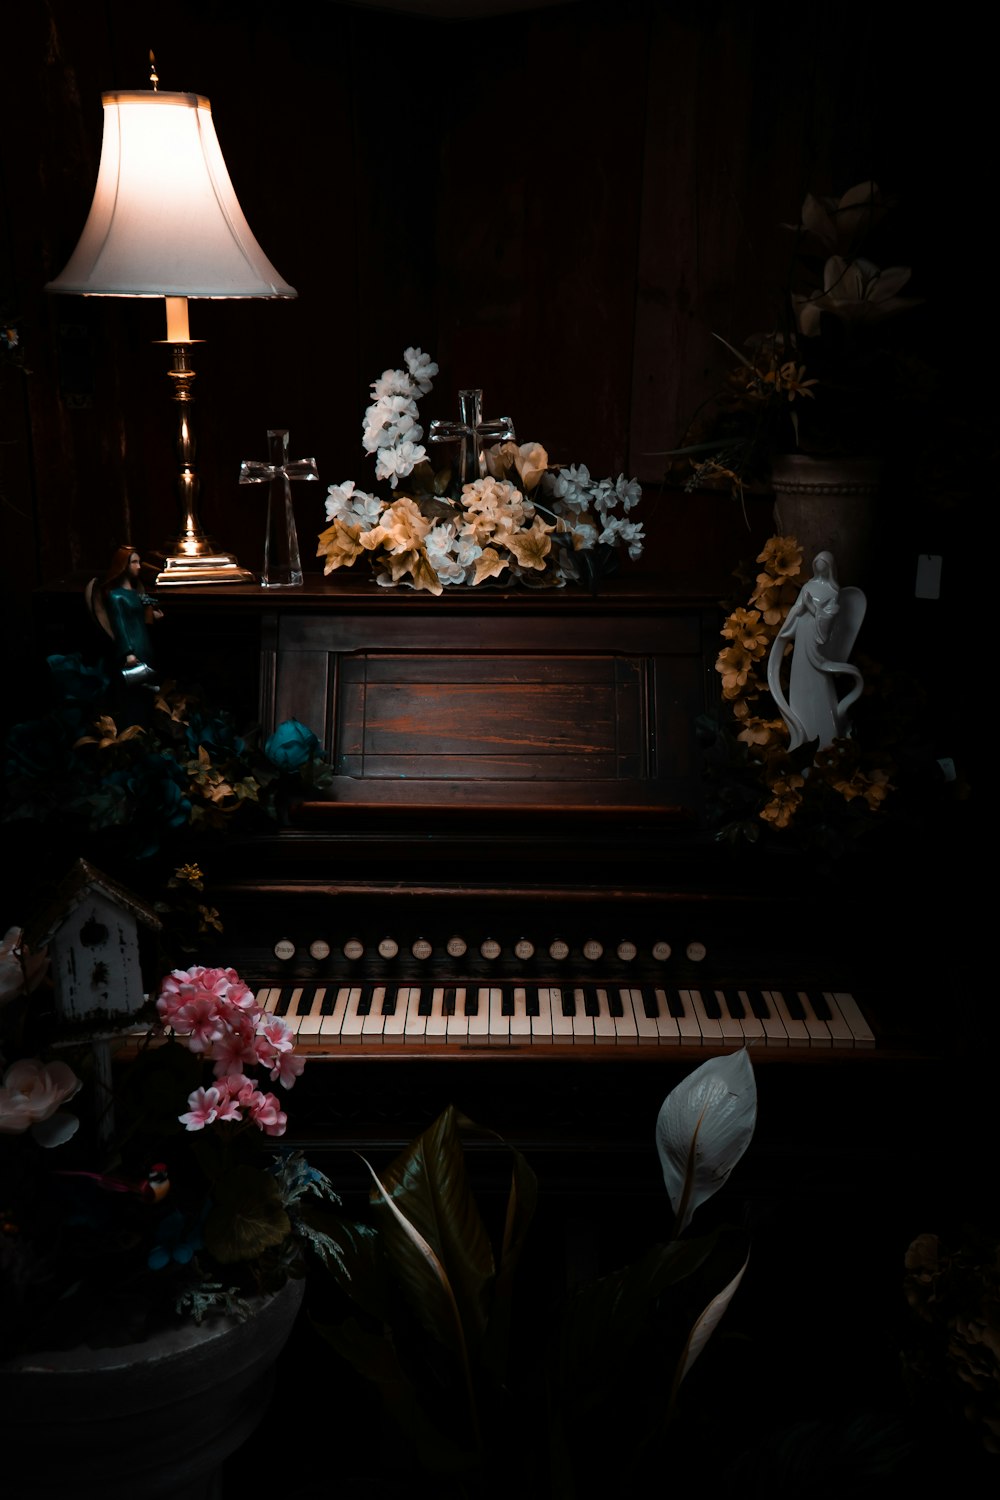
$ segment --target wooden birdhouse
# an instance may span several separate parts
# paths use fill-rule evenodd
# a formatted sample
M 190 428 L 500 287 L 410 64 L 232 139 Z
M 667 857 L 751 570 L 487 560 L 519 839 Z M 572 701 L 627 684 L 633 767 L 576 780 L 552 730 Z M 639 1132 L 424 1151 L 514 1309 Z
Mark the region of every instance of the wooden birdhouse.
M 74 865 L 28 933 L 30 948 L 36 952 L 48 948 L 56 1011 L 64 1021 L 92 1020 L 118 1025 L 139 1010 L 145 1001 L 140 963 L 139 924 L 157 931 L 162 926 L 154 911 L 133 894 L 82 859 Z

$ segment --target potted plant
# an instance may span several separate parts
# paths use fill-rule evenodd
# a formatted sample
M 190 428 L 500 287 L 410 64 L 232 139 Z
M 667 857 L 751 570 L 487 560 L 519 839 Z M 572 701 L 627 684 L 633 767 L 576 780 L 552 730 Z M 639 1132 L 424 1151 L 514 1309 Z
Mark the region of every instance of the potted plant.
M 698 1067 L 666 1097 L 655 1124 L 657 1148 L 674 1221 L 667 1238 L 595 1282 L 573 1287 L 560 1298 L 535 1296 L 537 1281 L 517 1277 L 528 1248 L 538 1186 L 527 1160 L 510 1148 L 505 1201 L 481 1208 L 465 1143 L 470 1134 L 484 1134 L 450 1107 L 381 1174 L 374 1173 L 367 1216 L 328 1227 L 340 1256 L 328 1264 L 343 1293 L 321 1328 L 340 1353 L 379 1390 L 387 1417 L 400 1435 L 408 1489 L 414 1485 L 413 1465 L 436 1493 L 483 1497 L 515 1493 L 567 1497 L 636 1491 L 652 1460 L 661 1466 L 686 1430 L 685 1381 L 740 1284 L 748 1260 L 743 1232 L 721 1228 L 694 1239 L 687 1234 L 693 1213 L 724 1184 L 752 1138 L 756 1115 L 756 1086 L 746 1049 Z M 613 1391 L 629 1391 L 628 1440 L 607 1418 L 607 1404 Z
M 927 435 L 921 432 L 934 382 L 928 366 L 896 332 L 897 319 L 922 301 L 906 294 L 912 271 L 906 266 L 881 267 L 869 257 L 892 205 L 873 181 L 856 184 L 839 198 L 807 194 L 796 226 L 788 276 L 781 290 L 774 326 L 746 338 L 740 347 L 715 334 L 733 360 L 721 389 L 698 409 L 679 448 L 670 453 L 671 472 L 685 475 L 689 488 L 724 488 L 741 498 L 745 492 L 774 491 L 776 531 L 799 538 L 809 559 L 825 547 L 836 555 L 843 578 L 855 582 L 862 572 L 872 531 L 872 510 L 886 463 L 909 458 L 916 439 L 923 446 Z
M 19 929 L 10 929 L 0 950 L 0 1203 L 3 1212 L 0 1236 L 0 1398 L 11 1427 L 6 1448 L 14 1470 L 32 1474 L 36 1492 L 197 1496 L 208 1492 L 215 1470 L 251 1431 L 266 1405 L 273 1366 L 301 1302 L 306 1252 L 335 1258 L 337 1249 L 317 1225 L 315 1210 L 338 1201 L 328 1182 L 297 1153 L 275 1150 L 288 1120 L 273 1086 L 289 1089 L 303 1068 L 284 1022 L 265 1015 L 234 970 L 194 967 L 167 975 L 133 1057 L 115 1071 L 113 1130 L 106 1130 L 97 1056 L 122 1019 L 102 1012 L 67 1027 L 48 1011 L 46 986 L 24 951 Z

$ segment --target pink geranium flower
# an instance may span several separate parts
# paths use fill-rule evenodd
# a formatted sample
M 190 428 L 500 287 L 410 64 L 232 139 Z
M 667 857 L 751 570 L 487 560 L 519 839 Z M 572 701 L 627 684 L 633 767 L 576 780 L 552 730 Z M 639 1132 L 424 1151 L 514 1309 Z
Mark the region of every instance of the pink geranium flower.
M 221 1097 L 219 1089 L 215 1087 L 197 1089 L 188 1098 L 188 1112 L 178 1117 L 180 1121 L 190 1131 L 200 1130 L 211 1124 L 218 1116 Z
M 279 1081 L 283 1088 L 288 1089 L 292 1087 L 296 1079 L 304 1070 L 305 1060 L 291 1052 L 279 1054 L 270 1073 L 271 1082 Z

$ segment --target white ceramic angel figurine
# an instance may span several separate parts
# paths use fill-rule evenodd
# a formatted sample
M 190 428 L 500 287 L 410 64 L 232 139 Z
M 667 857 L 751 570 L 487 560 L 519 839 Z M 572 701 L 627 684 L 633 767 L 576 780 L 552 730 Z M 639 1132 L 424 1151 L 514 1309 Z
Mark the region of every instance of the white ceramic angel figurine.
M 864 689 L 862 674 L 848 660 L 866 610 L 866 596 L 856 587 L 839 588 L 832 554 L 822 550 L 813 560 L 813 576 L 804 584 L 773 643 L 768 662 L 768 687 L 790 732 L 790 750 L 816 739 L 820 750 L 850 733 L 848 713 Z M 793 642 L 788 698 L 784 694 L 779 676 L 788 640 Z M 849 676 L 853 684 L 843 698 L 838 699 L 836 677 Z

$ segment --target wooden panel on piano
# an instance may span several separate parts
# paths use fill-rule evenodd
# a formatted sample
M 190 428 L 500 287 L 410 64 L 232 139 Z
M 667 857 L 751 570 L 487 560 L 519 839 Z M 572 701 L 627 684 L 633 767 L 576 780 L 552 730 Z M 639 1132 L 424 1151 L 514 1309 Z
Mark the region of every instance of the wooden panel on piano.
M 456 617 L 441 600 L 430 615 L 421 600 L 392 597 L 385 612 L 281 612 L 265 619 L 262 719 L 267 729 L 294 717 L 320 732 L 337 774 L 330 793 L 333 803 L 390 807 L 495 807 L 635 810 L 643 816 L 689 817 L 699 798 L 693 724 L 709 704 L 715 638 L 712 612 L 689 602 L 671 605 L 651 594 L 610 611 L 588 595 L 554 601 L 487 594 Z M 323 821 L 323 809 L 310 808 L 309 815 Z

